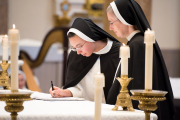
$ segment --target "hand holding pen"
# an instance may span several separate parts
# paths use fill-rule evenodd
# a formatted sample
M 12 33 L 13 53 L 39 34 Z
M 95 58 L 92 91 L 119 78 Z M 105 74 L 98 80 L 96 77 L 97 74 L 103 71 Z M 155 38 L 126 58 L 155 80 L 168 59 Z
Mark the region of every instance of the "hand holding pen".
M 65 97 L 73 97 L 73 96 L 70 90 L 66 89 L 62 89 L 58 87 L 54 86 L 53 87 L 53 83 L 51 80 L 51 89 L 50 87 L 49 91 L 52 97 L 56 98 Z
M 51 87 L 49 91 L 52 97 L 56 98 L 63 97 L 61 94 L 63 93 L 63 89 L 59 88 L 55 86 L 53 86 L 53 82 L 51 80 Z
M 54 91 L 54 88 L 52 80 L 51 83 L 52 91 Z M 54 96 L 55 98 L 55 93 Z

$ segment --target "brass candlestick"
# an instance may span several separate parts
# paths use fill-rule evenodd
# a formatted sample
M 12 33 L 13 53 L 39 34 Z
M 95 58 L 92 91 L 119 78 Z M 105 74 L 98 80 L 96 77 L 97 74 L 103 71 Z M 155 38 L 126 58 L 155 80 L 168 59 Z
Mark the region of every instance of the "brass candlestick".
M 121 75 L 121 78 L 117 77 L 119 78 L 117 78 L 121 85 L 122 86 L 119 94 L 117 97 L 117 100 L 115 106 L 112 110 L 116 111 L 117 109 L 118 111 L 118 107 L 121 106 L 122 106 L 123 110 L 135 111 L 134 110 L 132 104 L 131 98 L 130 97 L 129 92 L 127 88 L 127 87 L 129 83 L 133 78 L 128 78 L 128 75 Z
M 4 59 L 0 65 L 2 69 L 2 71 L 0 73 L 0 86 L 3 86 L 4 89 L 9 90 L 10 90 L 10 78 L 9 78 L 7 70 L 10 65 L 9 63 L 8 65 L 8 61 L 4 61 Z
M 131 92 L 133 96 L 130 97 L 134 100 L 138 100 L 139 102 L 139 106 L 138 104 L 139 109 L 143 110 L 145 113 L 145 120 L 150 120 L 150 114 L 151 112 L 156 110 L 158 108 L 156 104 L 159 101 L 163 101 L 167 99 L 164 96 L 168 93 L 165 91 L 160 91 L 154 90 L 150 91 L 142 90 L 130 90 L 130 92 Z
M 5 109 L 7 112 L 11 112 L 11 120 L 17 120 L 17 114 L 18 116 L 17 112 L 19 112 L 23 110 L 24 109 L 23 104 L 24 101 L 32 100 L 32 98 L 30 98 L 30 96 L 32 92 L 12 92 L 9 90 L 3 90 L 1 91 L 0 92 L 0 101 L 5 101 L 6 103 Z

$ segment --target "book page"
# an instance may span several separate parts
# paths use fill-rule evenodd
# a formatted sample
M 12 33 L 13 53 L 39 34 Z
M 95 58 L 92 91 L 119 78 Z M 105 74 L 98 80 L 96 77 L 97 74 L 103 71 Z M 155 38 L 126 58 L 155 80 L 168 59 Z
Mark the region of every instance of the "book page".
M 52 97 L 51 94 L 36 92 L 34 92 L 31 96 L 31 98 L 40 100 L 53 101 L 81 101 L 86 100 L 84 98 L 70 97 L 55 98 Z

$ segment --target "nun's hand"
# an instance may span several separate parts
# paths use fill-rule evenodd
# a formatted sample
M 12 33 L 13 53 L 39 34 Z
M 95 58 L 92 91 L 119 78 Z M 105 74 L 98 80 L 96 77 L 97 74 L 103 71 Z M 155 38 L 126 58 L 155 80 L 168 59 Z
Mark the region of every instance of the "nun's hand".
M 51 96 L 55 98 L 66 97 L 72 97 L 72 94 L 70 90 L 66 89 L 62 89 L 58 87 L 54 86 L 54 90 L 53 92 L 51 87 L 49 91 L 51 95 Z

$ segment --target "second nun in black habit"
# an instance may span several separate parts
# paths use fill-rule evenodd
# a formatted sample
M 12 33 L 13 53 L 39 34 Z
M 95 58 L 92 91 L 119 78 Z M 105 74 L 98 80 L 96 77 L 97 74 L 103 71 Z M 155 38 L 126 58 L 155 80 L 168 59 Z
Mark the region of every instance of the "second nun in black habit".
M 128 87 L 129 90 L 136 89 L 144 89 L 145 73 L 145 53 L 144 34 L 145 30 L 150 29 L 151 29 L 149 24 L 141 8 L 137 2 L 133 0 L 116 0 L 111 3 L 107 10 L 107 15 L 110 22 L 110 30 L 113 30 L 118 37 L 121 38 L 127 38 L 129 47 L 130 47 L 130 56 L 128 66 L 128 76 L 134 78 L 129 84 Z M 164 61 L 161 51 L 158 45 L 157 40 L 153 46 L 153 90 L 161 90 L 166 91 L 169 93 L 164 97 L 166 97 L 166 101 L 159 102 L 157 103 L 158 107 L 158 109 L 154 112 L 158 115 L 158 120 L 173 120 L 173 118 L 175 111 L 173 100 L 173 95 L 169 78 L 167 70 Z M 115 80 L 112 86 L 108 95 L 107 102 L 109 104 L 114 104 L 116 103 L 117 95 L 118 95 L 121 88 L 120 84 L 119 84 L 118 80 Z M 133 107 L 138 110 L 138 101 L 133 101 Z M 117 73 L 117 77 L 120 77 L 121 73 L 120 68 Z
M 105 82 L 104 93 L 102 97 L 103 103 L 106 103 L 107 95 L 112 84 L 116 70 L 117 67 L 120 59 L 119 58 L 119 48 L 121 44 L 120 42 L 119 42 L 114 38 L 95 24 L 90 19 L 84 18 L 78 18 L 74 20 L 73 24 L 69 30 L 67 34 L 70 43 L 72 47 L 72 49 L 69 55 L 67 63 L 67 72 L 65 86 L 61 89 L 57 87 L 56 86 L 54 91 L 53 92 L 50 88 L 50 92 L 53 97 L 77 97 L 84 98 L 87 100 L 94 101 L 94 89 L 93 85 L 94 75 L 98 72 L 104 73 L 105 77 Z

